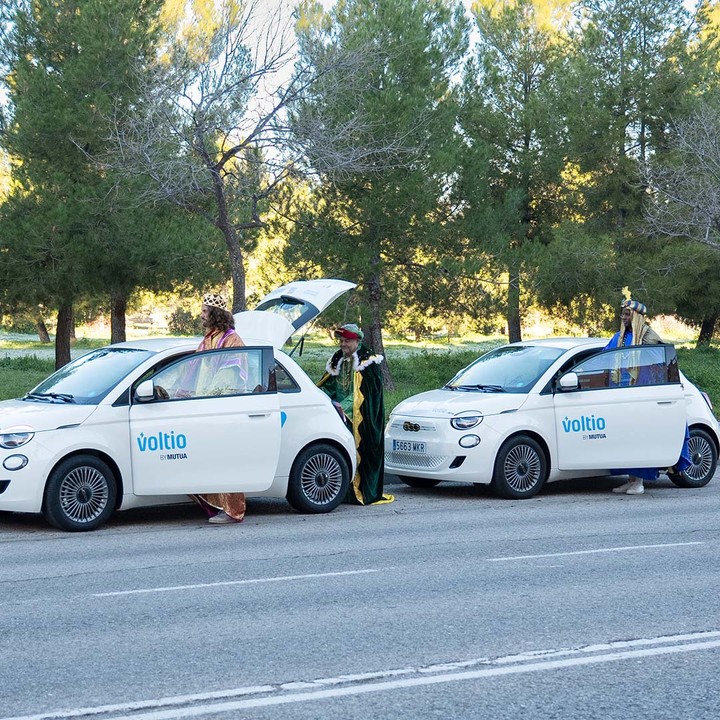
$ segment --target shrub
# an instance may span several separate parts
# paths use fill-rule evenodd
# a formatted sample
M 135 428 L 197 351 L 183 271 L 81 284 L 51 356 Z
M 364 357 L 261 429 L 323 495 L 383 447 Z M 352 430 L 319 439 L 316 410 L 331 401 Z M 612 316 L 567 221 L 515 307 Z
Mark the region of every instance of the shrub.
M 710 396 L 714 411 L 717 416 L 720 412 L 720 349 L 714 348 L 701 347 L 696 349 L 677 348 L 679 369 L 700 389 Z
M 182 308 L 176 308 L 168 317 L 168 329 L 171 335 L 202 335 L 202 325 L 199 317 L 190 311 Z
M 6 357 L 0 357 L 0 399 L 20 397 L 37 385 L 54 371 L 54 361 L 40 358 L 35 355 L 29 355 L 14 358 Z
M 52 360 L 41 358 L 34 354 L 17 357 L 0 357 L 0 368 L 22 371 L 24 370 L 45 372 L 49 375 L 54 369 L 54 363 Z

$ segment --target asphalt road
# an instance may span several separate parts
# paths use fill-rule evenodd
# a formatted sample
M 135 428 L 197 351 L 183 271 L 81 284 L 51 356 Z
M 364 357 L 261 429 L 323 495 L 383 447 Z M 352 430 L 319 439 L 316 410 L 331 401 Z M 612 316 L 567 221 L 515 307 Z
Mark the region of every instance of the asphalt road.
M 720 476 L 703 490 L 679 490 L 663 479 L 642 497 L 612 495 L 608 478 L 550 486 L 532 501 L 505 501 L 470 485 L 442 485 L 432 490 L 415 490 L 390 482 L 395 503 L 364 508 L 345 506 L 326 516 L 301 516 L 279 501 L 251 500 L 243 525 L 210 527 L 192 506 L 128 512 L 94 533 L 70 534 L 50 530 L 40 518 L 0 513 L 0 718 L 79 718 L 169 720 L 177 718 L 338 719 L 492 718 L 715 719 L 720 715 L 720 601 L 718 594 L 720 530 Z

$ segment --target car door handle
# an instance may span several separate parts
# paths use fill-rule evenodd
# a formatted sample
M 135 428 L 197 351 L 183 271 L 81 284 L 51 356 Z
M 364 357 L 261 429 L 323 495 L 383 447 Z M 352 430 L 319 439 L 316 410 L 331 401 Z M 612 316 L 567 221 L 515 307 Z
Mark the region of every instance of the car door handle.
M 267 417 L 271 414 L 269 413 L 262 413 L 260 414 L 249 414 L 248 418 L 262 418 Z
M 660 405 L 672 405 L 676 403 L 676 401 L 675 401 L 669 400 L 671 401 L 657 401 L 657 404 Z

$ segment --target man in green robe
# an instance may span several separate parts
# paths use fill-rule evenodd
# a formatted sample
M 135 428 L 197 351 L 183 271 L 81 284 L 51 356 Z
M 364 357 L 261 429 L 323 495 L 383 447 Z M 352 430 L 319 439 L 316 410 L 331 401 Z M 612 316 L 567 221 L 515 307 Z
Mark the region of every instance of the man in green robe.
M 327 361 L 326 372 L 317 384 L 331 399 L 353 433 L 357 449 L 358 463 L 357 470 L 348 490 L 346 502 L 363 505 L 382 502 L 390 502 L 395 498 L 383 494 L 384 466 L 384 419 L 383 382 L 380 367 L 383 358 L 362 343 L 364 334 L 356 324 L 346 324 L 334 331 L 341 348 Z

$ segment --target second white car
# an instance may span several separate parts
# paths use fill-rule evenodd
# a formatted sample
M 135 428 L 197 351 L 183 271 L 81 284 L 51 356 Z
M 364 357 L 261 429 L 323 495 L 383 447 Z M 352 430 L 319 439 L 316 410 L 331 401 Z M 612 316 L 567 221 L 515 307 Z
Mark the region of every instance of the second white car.
M 682 473 L 670 471 L 670 479 L 680 487 L 700 487 L 709 482 L 715 473 L 720 445 L 720 430 L 707 398 L 679 372 L 673 345 L 652 345 L 602 351 L 608 340 L 567 338 L 523 342 L 506 345 L 486 353 L 460 372 L 441 389 L 418 394 L 396 405 L 386 426 L 385 447 L 386 472 L 395 474 L 409 486 L 430 487 L 445 481 L 490 484 L 498 495 L 507 498 L 531 498 L 549 481 L 606 474 L 612 469 L 671 468 L 679 460 L 687 424 L 692 465 Z

